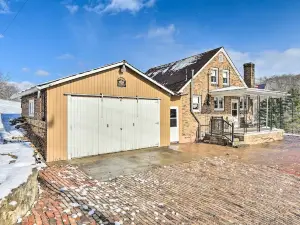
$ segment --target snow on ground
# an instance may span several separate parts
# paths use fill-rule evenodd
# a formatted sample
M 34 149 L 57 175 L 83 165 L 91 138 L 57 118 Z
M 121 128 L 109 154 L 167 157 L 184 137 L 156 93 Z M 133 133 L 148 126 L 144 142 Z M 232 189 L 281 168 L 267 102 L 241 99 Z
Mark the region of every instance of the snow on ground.
M 36 167 L 36 163 L 34 155 L 34 150 L 30 147 L 30 143 L 21 142 L 15 143 L 1 144 L 0 140 L 0 201 L 11 192 L 12 189 L 16 188 L 26 181 L 31 174 L 32 173 L 32 169 Z M 13 140 L 13 138 L 22 136 L 24 134 L 14 127 L 10 125 L 9 120 L 20 117 L 20 103 L 16 102 L 8 101 L 4 100 L 0 100 L 0 139 L 9 139 Z
M 21 103 L 19 102 L 12 101 L 0 99 L 0 114 L 4 113 L 13 114 L 21 114 Z
M 1 170 L 0 177 L 0 200 L 6 196 L 10 193 L 12 189 L 16 188 L 28 180 L 26 179 L 32 174 L 32 170 L 35 166 L 35 159 L 33 155 L 34 151 L 29 145 L 29 143 L 12 143 L 0 145 L 0 172 Z

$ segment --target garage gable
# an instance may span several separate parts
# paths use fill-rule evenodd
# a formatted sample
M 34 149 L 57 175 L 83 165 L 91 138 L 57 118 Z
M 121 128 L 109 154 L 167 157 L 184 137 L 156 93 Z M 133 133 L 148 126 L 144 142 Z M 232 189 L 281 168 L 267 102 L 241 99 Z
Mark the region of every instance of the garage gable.
M 123 67 L 112 68 L 89 75 L 58 84 L 47 89 L 47 161 L 64 160 L 68 158 L 68 132 L 68 122 L 70 118 L 68 116 L 68 96 L 85 96 L 99 98 L 102 96 L 117 98 L 120 102 L 124 97 L 124 104 L 126 99 L 157 99 L 159 102 L 159 127 L 160 135 L 159 146 L 167 146 L 170 142 L 170 121 L 169 117 L 170 103 L 170 92 L 161 88 L 150 80 L 146 79 L 128 66 Z M 90 111 L 97 111 L 101 104 L 96 104 L 92 106 L 84 102 L 80 110 L 81 115 L 89 115 Z M 114 111 L 115 119 L 120 118 L 123 111 L 121 110 L 118 112 L 117 108 L 118 104 L 116 104 L 116 111 Z M 80 156 L 80 151 L 87 151 L 87 149 L 78 149 L 76 155 Z M 139 144 L 131 144 L 134 146 L 142 146 Z M 73 120 L 76 121 L 76 114 Z M 95 120 L 100 120 L 96 116 Z M 155 140 L 152 144 L 157 143 Z M 107 149 L 107 152 L 111 150 Z M 111 151 L 117 151 L 116 149 Z

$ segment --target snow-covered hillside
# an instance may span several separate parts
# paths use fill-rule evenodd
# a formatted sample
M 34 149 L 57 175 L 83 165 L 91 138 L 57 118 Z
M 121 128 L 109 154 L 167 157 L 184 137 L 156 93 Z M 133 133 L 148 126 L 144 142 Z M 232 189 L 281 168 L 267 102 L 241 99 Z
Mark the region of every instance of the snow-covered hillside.
M 12 101 L 0 99 L 0 114 L 6 113 L 11 114 L 21 114 L 21 103 L 19 102 Z

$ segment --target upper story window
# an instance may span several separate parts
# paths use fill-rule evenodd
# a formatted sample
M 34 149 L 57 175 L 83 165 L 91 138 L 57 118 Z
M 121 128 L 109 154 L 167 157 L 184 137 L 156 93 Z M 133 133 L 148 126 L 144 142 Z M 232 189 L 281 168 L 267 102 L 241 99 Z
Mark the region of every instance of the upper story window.
M 223 85 L 229 85 L 229 70 L 223 70 Z
M 219 61 L 220 63 L 224 62 L 224 58 L 223 54 L 219 54 Z
M 30 117 L 34 117 L 34 99 L 30 99 L 29 101 L 28 112 L 28 116 Z
M 201 110 L 201 96 L 195 95 L 193 97 L 193 111 L 198 112 L 202 111 Z
M 224 109 L 224 97 L 214 97 L 214 110 L 217 111 L 223 111 Z
M 217 84 L 218 82 L 218 69 L 211 69 L 211 83 L 213 84 Z

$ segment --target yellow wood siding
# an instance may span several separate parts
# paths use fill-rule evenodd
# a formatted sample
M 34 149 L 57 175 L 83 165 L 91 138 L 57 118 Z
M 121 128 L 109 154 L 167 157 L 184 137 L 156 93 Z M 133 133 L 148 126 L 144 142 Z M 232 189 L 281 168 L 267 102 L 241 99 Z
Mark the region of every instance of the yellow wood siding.
M 48 128 L 47 133 L 47 161 L 67 160 L 67 96 L 64 96 L 65 93 L 84 94 L 100 94 L 116 96 L 138 97 L 159 98 L 161 99 L 160 108 L 160 123 L 161 138 L 160 136 L 161 146 L 167 146 L 170 142 L 170 117 L 169 113 L 170 103 L 170 98 L 169 94 L 139 75 L 128 69 L 125 73 L 120 74 L 119 69 L 115 68 L 110 70 L 93 75 L 70 82 L 69 82 L 47 89 L 47 124 Z M 126 80 L 126 87 L 124 88 L 117 87 L 117 79 L 123 76 Z
M 182 115 L 183 117 L 182 112 L 182 97 L 180 96 L 173 96 L 172 95 L 171 100 L 170 106 L 176 106 L 178 107 L 179 121 L 179 143 L 183 142 L 182 135 L 182 122 L 183 120 Z

